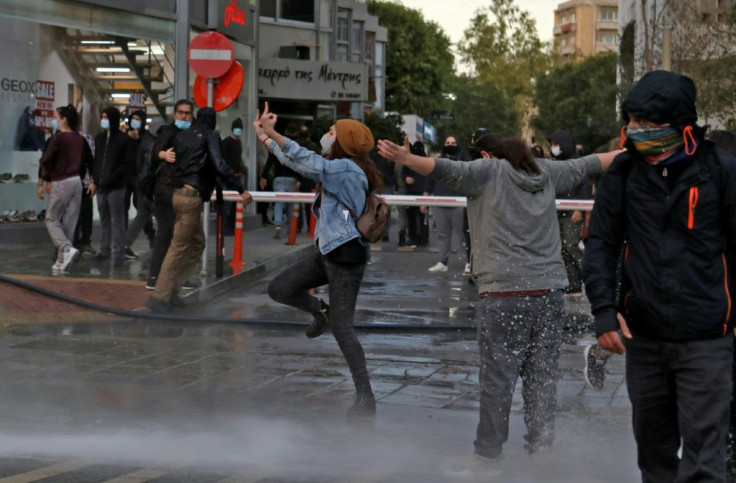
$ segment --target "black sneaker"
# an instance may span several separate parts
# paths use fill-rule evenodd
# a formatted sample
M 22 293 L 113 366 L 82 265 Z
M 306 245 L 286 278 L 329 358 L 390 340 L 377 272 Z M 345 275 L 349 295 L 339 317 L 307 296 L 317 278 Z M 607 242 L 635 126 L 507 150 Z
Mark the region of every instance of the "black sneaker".
M 181 299 L 176 291 L 177 290 L 173 290 L 170 297 L 169 303 L 172 307 L 179 308 L 184 308 L 187 306 L 186 301 L 185 303 L 183 299 Z
M 605 364 L 608 358 L 608 354 L 596 344 L 585 346 L 583 355 L 584 357 L 584 363 L 583 376 L 585 381 L 588 386 L 594 389 L 599 390 L 603 389 L 605 380 Z
M 315 338 L 324 333 L 329 324 L 328 313 L 329 315 L 329 306 L 320 299 L 320 310 L 314 313 L 313 312 L 314 321 L 306 328 L 305 333 L 308 338 Z
M 164 314 L 172 312 L 173 307 L 169 304 L 160 300 L 151 297 L 145 304 L 153 313 Z
M 145 287 L 146 289 L 151 290 L 155 290 L 156 286 L 157 278 L 156 276 L 150 276 L 147 280 Z
M 125 250 L 124 254 L 125 258 L 133 260 L 138 259 L 139 257 L 130 247 L 126 247 Z

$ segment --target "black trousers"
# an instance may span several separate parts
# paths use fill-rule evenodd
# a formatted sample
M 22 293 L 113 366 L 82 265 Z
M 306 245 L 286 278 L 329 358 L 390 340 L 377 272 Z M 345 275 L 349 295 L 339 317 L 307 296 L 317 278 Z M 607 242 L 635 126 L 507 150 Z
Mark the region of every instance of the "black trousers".
M 626 341 L 626 369 L 627 387 L 633 410 L 632 419 L 638 454 L 638 462 L 643 482 L 726 482 L 726 436 L 728 431 L 732 390 L 733 335 L 730 333 L 718 339 L 678 342 L 664 342 L 647 339 L 637 335 Z M 682 444 L 682 457 L 678 459 L 677 452 Z
M 154 215 L 156 218 L 158 226 L 155 236 L 155 240 L 150 263 L 149 276 L 153 277 L 157 277 L 159 273 L 172 239 L 175 222 L 175 215 L 173 205 L 173 195 L 176 187 L 157 183 L 154 189 Z
M 358 293 L 365 269 L 365 263 L 351 265 L 334 263 L 325 259 L 314 246 L 308 256 L 293 265 L 273 279 L 268 286 L 269 296 L 275 301 L 312 313 L 320 311 L 320 300 L 309 294 L 309 290 L 329 283 L 329 322 L 332 332 L 349 367 L 356 388 L 369 388 L 370 384 L 364 352 L 353 327 L 354 316 Z
M 81 200 L 80 211 L 74 235 L 73 245 L 78 248 L 87 245 L 91 245 L 91 241 L 93 221 L 93 201 L 91 196 L 83 189 Z

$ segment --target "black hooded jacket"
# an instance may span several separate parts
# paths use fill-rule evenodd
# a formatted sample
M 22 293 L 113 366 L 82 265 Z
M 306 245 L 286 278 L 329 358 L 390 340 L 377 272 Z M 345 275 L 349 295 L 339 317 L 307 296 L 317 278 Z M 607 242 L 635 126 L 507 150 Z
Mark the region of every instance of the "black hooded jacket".
M 736 159 L 701 138 L 696 151 L 686 162 L 674 182 L 668 183 L 663 169 L 648 164 L 636 151 L 632 142 L 627 143 L 628 151 L 618 156 L 598 184 L 584 256 L 583 277 L 595 319 L 597 336 L 617 329 L 616 311 L 623 314 L 633 334 L 655 340 L 679 341 L 711 339 L 729 334 L 733 321 L 732 296 L 735 286 L 729 274 L 729 262 L 736 254 Z M 690 91 L 680 75 L 667 73 L 670 82 L 663 82 L 661 73 L 649 73 L 641 79 L 623 103 L 626 114 L 671 124 L 681 131 L 695 123 L 694 90 Z M 623 247 L 624 252 L 620 294 L 617 298 L 616 267 Z
M 212 108 L 206 107 L 199 110 L 196 119 L 192 124 L 191 128 L 178 134 L 174 142 L 174 148 L 177 159 L 174 165 L 174 174 L 177 187 L 188 185 L 197 189 L 204 200 L 208 202 L 215 186 L 217 176 L 226 187 L 242 193 L 244 189 L 242 182 L 234 173 L 222 156 L 220 138 L 214 130 L 216 123 L 216 113 Z
M 95 166 L 92 178 L 98 191 L 106 192 L 124 188 L 125 184 L 125 174 L 130 172 L 129 163 L 135 163 L 135 144 L 131 138 L 119 130 L 120 114 L 116 108 L 108 107 L 102 111 L 107 115 L 110 125 L 109 131 L 104 130 L 95 137 Z M 135 165 L 131 170 L 135 171 Z

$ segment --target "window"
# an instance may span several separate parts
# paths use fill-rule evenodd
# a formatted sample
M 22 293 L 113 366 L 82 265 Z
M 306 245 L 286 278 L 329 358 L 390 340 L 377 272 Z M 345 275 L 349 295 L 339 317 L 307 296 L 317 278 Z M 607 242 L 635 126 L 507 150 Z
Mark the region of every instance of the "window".
M 562 47 L 566 47 L 568 42 L 568 39 L 566 38 L 562 38 L 561 41 L 561 45 Z
M 574 12 L 571 13 L 571 18 L 570 23 L 575 24 L 576 22 L 576 13 Z
M 268 17 L 280 20 L 286 20 L 310 23 L 315 23 L 315 2 L 306 0 L 261 0 L 260 15 L 263 17 Z
M 602 44 L 611 45 L 618 44 L 619 38 L 618 34 L 600 34 L 599 37 L 599 43 Z
M 352 24 L 352 55 L 351 62 L 361 62 L 363 55 L 363 48 L 364 44 L 363 39 L 363 22 L 359 21 L 354 21 Z
M 335 36 L 336 42 L 335 61 L 349 61 L 350 39 L 350 11 L 346 9 L 338 9 L 337 19 L 336 34 Z
M 613 10 L 601 10 L 600 13 L 600 21 L 603 22 L 616 22 L 617 20 L 617 11 Z

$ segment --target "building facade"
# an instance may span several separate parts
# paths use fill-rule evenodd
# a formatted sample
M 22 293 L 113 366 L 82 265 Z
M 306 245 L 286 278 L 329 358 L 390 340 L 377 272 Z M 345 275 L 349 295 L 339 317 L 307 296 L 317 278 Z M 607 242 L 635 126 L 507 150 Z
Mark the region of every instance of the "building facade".
M 554 13 L 555 18 L 553 31 L 555 47 L 564 60 L 571 59 L 577 56 L 588 56 L 604 52 L 616 51 L 619 43 L 618 0 L 571 0 L 558 5 Z
M 388 31 L 379 25 L 377 17 L 369 15 L 365 4 L 354 0 L 261 0 L 260 12 L 258 94 L 261 101 L 267 100 L 285 122 L 289 120 L 308 124 L 315 119 L 363 118 L 364 113 L 383 112 L 385 96 L 385 56 Z

